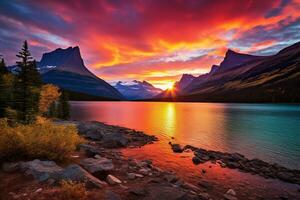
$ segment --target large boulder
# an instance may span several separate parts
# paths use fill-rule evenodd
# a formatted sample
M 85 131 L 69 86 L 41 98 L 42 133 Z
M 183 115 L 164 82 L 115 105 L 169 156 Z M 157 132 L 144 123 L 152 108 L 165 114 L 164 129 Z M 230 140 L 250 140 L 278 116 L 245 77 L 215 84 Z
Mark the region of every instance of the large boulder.
M 102 157 L 100 157 L 96 159 L 94 158 L 88 158 L 81 161 L 80 163 L 83 167 L 84 168 L 91 173 L 98 173 L 110 171 L 114 169 L 114 167 L 113 163 L 111 159 L 109 159 Z
M 125 147 L 128 143 L 129 142 L 125 135 L 124 131 L 117 131 L 117 129 L 104 124 L 99 122 L 86 122 L 82 123 L 79 123 L 77 126 L 79 133 L 83 135 L 88 138 L 95 140 L 100 141 L 104 147 L 108 148 L 112 148 Z
M 104 134 L 103 137 L 101 141 L 103 146 L 107 148 L 113 148 L 124 147 L 128 144 L 128 140 L 124 135 L 123 133 L 117 132 L 108 132 Z
M 74 165 L 69 165 L 62 173 L 60 177 L 61 180 L 68 180 L 80 182 L 85 182 L 88 187 L 92 187 L 101 188 L 106 185 L 107 185 L 105 182 L 101 181 L 95 177 L 90 174 L 85 170 L 83 168 L 76 164 L 72 164 Z
M 100 123 L 94 122 L 84 122 L 80 123 L 77 123 L 77 128 L 80 134 L 81 134 L 88 138 L 95 140 L 101 140 L 103 136 L 103 129 Z
M 27 162 L 23 162 L 20 164 L 21 170 L 23 170 L 24 171 L 26 175 L 31 175 L 36 179 L 41 182 L 51 179 L 57 180 L 60 176 L 63 170 L 64 169 L 60 167 L 53 161 L 42 161 L 37 159 L 32 161 Z

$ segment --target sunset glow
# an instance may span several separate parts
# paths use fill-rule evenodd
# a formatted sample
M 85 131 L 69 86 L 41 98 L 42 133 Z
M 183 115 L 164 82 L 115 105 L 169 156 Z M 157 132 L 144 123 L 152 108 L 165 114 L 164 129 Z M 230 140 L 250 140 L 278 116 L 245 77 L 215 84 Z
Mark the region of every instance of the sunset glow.
M 108 82 L 135 80 L 145 80 L 158 87 L 164 89 L 172 87 L 173 83 L 178 80 L 183 73 L 197 75 L 208 72 L 212 64 L 220 64 L 228 47 L 237 51 L 263 55 L 274 54 L 280 49 L 300 40 L 299 26 L 300 22 L 300 0 L 289 0 L 237 1 L 233 0 L 223 1 L 200 1 L 196 0 L 180 1 L 111 1 L 107 0 L 99 1 L 57 1 L 15 1 L 5 0 L 0 2 L 0 22 L 1 26 L 0 37 L 0 49 L 9 64 L 15 64 L 15 53 L 23 40 L 27 39 L 34 57 L 39 60 L 43 52 L 48 52 L 60 47 L 79 46 L 84 60 L 91 71 Z

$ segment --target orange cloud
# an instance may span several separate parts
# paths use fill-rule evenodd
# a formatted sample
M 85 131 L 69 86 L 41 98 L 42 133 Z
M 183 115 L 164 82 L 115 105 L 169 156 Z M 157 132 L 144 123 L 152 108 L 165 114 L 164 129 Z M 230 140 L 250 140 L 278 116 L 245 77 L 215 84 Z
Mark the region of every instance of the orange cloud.
M 88 67 L 99 76 L 109 81 L 136 79 L 141 80 L 146 80 L 161 88 L 168 87 L 184 73 L 190 73 L 197 75 L 208 72 L 212 64 L 219 64 L 227 49 L 231 48 L 247 52 L 259 52 L 282 43 L 288 45 L 300 37 L 293 29 L 294 24 L 300 20 L 300 0 L 270 0 L 256 1 L 250 0 L 240 1 L 232 0 L 200 1 L 196 0 L 176 1 L 159 1 L 155 0 L 143 1 L 130 0 L 126 1 L 93 0 L 89 1 L 79 0 L 61 0 L 44 1 L 30 0 L 26 2 L 20 2 L 18 9 L 8 0 L 0 10 L 0 21 L 7 32 L 16 33 L 11 36 L 11 40 L 21 40 L 23 33 L 27 31 L 26 27 L 30 27 L 30 32 L 26 35 L 33 44 L 33 54 L 40 57 L 44 50 L 68 44 L 80 46 L 83 57 Z M 7 21 L 12 21 L 16 24 L 21 24 L 25 27 L 14 26 Z M 288 34 L 284 38 L 278 34 L 284 31 Z M 267 31 L 269 35 L 263 35 L 261 31 Z M 44 33 L 43 38 L 39 37 L 38 33 Z M 4 46 L 0 45 L 0 49 L 4 49 L 8 44 Z M 9 36 L 0 33 L 0 37 Z M 12 54 L 9 49 L 6 54 Z

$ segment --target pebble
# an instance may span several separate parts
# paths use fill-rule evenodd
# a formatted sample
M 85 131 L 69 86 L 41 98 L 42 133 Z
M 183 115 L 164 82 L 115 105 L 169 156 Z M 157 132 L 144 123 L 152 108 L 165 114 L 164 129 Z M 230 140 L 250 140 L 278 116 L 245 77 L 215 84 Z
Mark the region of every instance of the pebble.
M 42 191 L 43 189 L 42 188 L 38 188 L 35 192 L 36 193 L 38 193 Z
M 112 185 L 119 184 L 121 184 L 123 182 L 117 178 L 116 177 L 112 175 L 108 175 L 107 178 L 107 182 Z
M 236 196 L 236 192 L 232 189 L 229 189 L 226 193 L 226 194 L 234 196 Z

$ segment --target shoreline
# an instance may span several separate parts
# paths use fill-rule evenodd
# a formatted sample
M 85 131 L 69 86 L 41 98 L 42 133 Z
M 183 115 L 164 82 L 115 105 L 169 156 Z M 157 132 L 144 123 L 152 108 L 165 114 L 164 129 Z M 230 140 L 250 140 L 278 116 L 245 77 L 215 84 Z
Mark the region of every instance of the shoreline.
M 104 123 L 98 122 L 60 121 L 54 123 L 63 124 L 71 123 L 76 125 L 80 134 L 86 138 L 88 143 L 80 146 L 80 150 L 74 153 L 70 159 L 70 163 L 80 166 L 89 172 L 93 176 L 100 180 L 100 188 L 96 189 L 88 190 L 90 199 L 109 199 L 113 196 L 120 199 L 157 199 L 158 196 L 168 200 L 181 198 L 188 199 L 230 199 L 228 200 L 240 199 L 240 194 L 235 192 L 235 188 L 230 188 L 216 193 L 211 187 L 209 182 L 205 180 L 199 180 L 199 184 L 194 184 L 181 180 L 176 172 L 171 172 L 163 168 L 157 167 L 150 158 L 146 157 L 142 160 L 138 160 L 125 156 L 120 152 L 124 149 L 133 149 L 139 152 L 139 148 L 158 142 L 157 137 L 148 135 L 146 133 L 123 127 L 110 125 Z M 182 152 L 189 149 L 194 153 L 196 163 L 210 162 L 213 161 L 212 164 L 218 164 L 216 157 L 222 159 L 229 169 L 227 170 L 237 170 L 229 164 L 225 158 L 231 158 L 232 154 L 228 154 L 220 152 L 215 152 L 193 147 L 188 145 L 182 148 L 177 144 L 171 144 L 173 151 Z M 7 193 L 7 199 L 13 199 L 19 195 L 20 200 L 23 194 L 34 195 L 33 190 L 41 189 L 39 185 L 36 185 L 37 188 L 27 188 L 20 184 L 21 187 L 16 191 L 0 191 L 0 194 Z M 3 172 L 3 166 L 0 172 L 0 178 L 5 181 L 4 185 L 7 187 L 11 184 L 8 179 L 9 175 L 20 176 L 20 171 L 16 170 L 9 172 Z M 295 199 L 300 192 L 299 182 L 294 186 L 299 188 L 291 193 L 279 195 L 277 199 Z M 42 192 L 38 194 L 43 196 L 43 192 L 50 194 L 58 188 L 47 181 L 42 184 Z M 95 171 L 104 160 L 110 166 L 108 170 Z M 116 183 L 110 183 L 107 179 L 108 175 L 114 176 Z M 244 156 L 236 153 L 234 157 L 244 158 Z M 34 179 L 29 178 L 29 182 L 35 184 Z M 214 159 L 202 155 L 208 156 L 215 155 Z M 60 167 L 67 164 L 58 164 Z M 90 166 L 93 166 L 93 171 Z M 20 188 L 23 188 L 20 193 Z
M 203 164 L 207 162 L 211 162 L 215 164 L 217 163 L 224 168 L 237 169 L 242 172 L 261 176 L 267 178 L 278 179 L 285 182 L 292 183 L 300 185 L 300 170 L 296 169 L 290 169 L 279 164 L 275 163 L 270 163 L 257 158 L 251 159 L 246 158 L 244 155 L 237 153 L 231 153 L 209 150 L 204 149 L 196 147 L 190 145 L 186 145 L 182 148 L 181 145 L 169 142 L 169 144 L 174 153 L 181 153 L 187 150 L 191 150 L 194 154 L 192 160 L 195 165 Z

